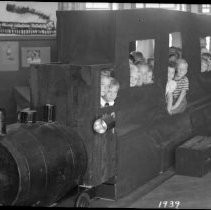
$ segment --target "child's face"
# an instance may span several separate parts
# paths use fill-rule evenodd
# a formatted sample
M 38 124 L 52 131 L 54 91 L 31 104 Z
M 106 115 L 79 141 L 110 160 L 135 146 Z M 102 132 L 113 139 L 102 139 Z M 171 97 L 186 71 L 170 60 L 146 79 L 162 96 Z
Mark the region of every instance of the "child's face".
M 184 63 L 180 63 L 179 65 L 178 63 L 177 72 L 177 77 L 180 78 L 181 78 L 187 74 L 188 65 Z
M 142 65 L 139 67 L 139 70 L 144 74 L 146 74 L 148 71 L 148 66 Z
M 150 66 L 154 67 L 154 60 L 150 60 L 149 65 L 152 65 Z
M 139 78 L 138 73 L 139 72 L 131 72 L 130 79 L 130 85 L 131 87 L 136 86 Z
M 134 65 L 130 65 L 130 86 L 132 87 L 137 85 L 138 77 L 138 68 Z
M 109 91 L 110 80 L 108 77 L 102 76 L 101 79 L 101 96 L 105 96 L 106 93 L 107 95 L 108 89 Z
M 203 37 L 201 40 L 200 38 L 200 44 L 201 48 L 204 47 L 205 49 L 206 45 L 206 41 Z
M 148 77 L 147 79 L 148 75 L 148 69 L 149 71 L 148 66 L 142 65 L 141 65 L 139 69 L 142 73 L 143 77 L 143 83 L 146 83 L 144 84 L 148 83 Z
M 168 68 L 168 80 L 173 80 L 173 79 L 175 75 L 175 68 L 169 67 Z
M 105 99 L 109 102 L 114 101 L 116 99 L 119 87 L 117 86 L 112 86 L 114 87 L 110 87 L 105 97 L 107 98 Z
M 141 71 L 139 69 L 138 74 L 137 86 L 141 86 L 143 83 L 143 76 Z
M 201 72 L 204 72 L 208 70 L 208 63 L 204 60 L 202 60 L 201 63 Z
M 153 79 L 153 72 L 152 71 L 148 71 L 147 76 L 147 83 L 152 83 L 153 82 L 152 77 Z

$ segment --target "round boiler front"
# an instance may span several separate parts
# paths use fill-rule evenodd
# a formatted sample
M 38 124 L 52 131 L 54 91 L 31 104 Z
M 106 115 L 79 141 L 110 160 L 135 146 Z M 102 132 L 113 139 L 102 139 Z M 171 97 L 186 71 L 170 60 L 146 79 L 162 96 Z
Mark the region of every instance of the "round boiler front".
M 1 189 L 0 198 L 0 203 L 4 205 L 37 206 L 47 206 L 58 200 L 79 183 L 86 170 L 87 164 L 87 156 L 85 147 L 83 141 L 75 132 L 64 127 L 56 123 L 37 123 L 29 125 L 25 124 L 14 127 L 14 129 L 8 129 L 8 134 L 0 140 L 0 146 L 0 186 L 3 191 Z
M 18 191 L 19 181 L 19 175 L 17 165 L 14 159 L 8 150 L 4 146 L 0 145 L 0 189 L 0 204 L 3 205 L 8 205 L 12 203 L 16 196 Z

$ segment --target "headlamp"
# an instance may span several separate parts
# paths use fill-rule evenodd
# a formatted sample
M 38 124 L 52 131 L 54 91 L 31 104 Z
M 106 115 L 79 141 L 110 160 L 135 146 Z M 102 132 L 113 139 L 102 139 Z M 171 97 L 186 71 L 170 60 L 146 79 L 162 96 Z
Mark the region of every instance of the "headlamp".
M 104 134 L 106 131 L 111 129 L 115 127 L 115 124 L 114 117 L 110 116 L 112 115 L 105 114 L 107 115 L 104 115 L 100 118 L 95 121 L 93 127 L 94 131 L 100 134 Z

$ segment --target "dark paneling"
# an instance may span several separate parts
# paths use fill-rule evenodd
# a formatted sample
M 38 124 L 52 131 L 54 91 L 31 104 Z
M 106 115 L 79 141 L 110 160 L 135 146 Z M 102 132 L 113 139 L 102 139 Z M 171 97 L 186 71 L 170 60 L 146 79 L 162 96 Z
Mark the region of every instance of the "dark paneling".
M 94 13 L 87 11 L 83 11 L 63 12 L 58 11 L 57 14 L 58 22 L 57 26 L 58 36 L 59 57 L 59 61 L 64 63 L 85 64 L 94 64 L 106 63 L 114 61 L 114 45 L 115 15 L 112 11 L 95 11 Z

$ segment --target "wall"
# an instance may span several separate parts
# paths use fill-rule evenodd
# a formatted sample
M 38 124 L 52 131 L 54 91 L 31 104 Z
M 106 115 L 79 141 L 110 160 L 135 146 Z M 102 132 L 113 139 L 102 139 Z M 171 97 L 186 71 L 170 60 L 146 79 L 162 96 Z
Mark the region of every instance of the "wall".
M 28 85 L 29 69 L 29 67 L 22 67 L 21 56 L 21 48 L 24 47 L 39 47 L 50 46 L 51 48 L 51 62 L 56 62 L 57 60 L 57 52 L 56 37 L 42 36 L 39 37 L 33 36 L 0 36 L 0 41 L 18 41 L 19 43 L 19 70 L 17 71 L 10 71 L 12 70 L 4 71 L 0 71 L 0 107 L 2 107 L 6 108 L 7 116 L 7 123 L 11 123 L 16 122 L 16 105 L 14 95 L 14 87 L 17 86 L 24 86 Z

